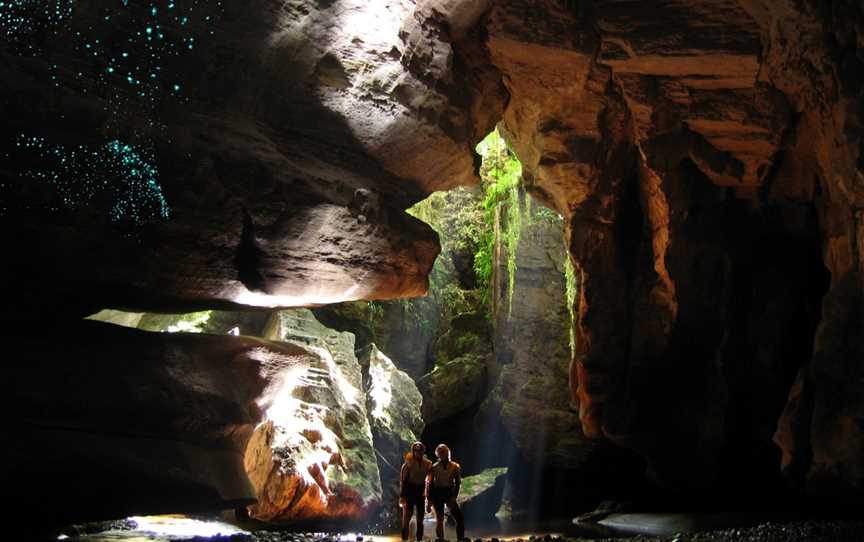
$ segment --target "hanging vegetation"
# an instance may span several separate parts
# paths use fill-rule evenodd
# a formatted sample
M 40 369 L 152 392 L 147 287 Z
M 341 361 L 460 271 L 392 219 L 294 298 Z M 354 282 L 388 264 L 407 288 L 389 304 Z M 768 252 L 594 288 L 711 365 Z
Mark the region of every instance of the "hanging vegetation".
M 508 315 L 512 302 L 516 269 L 516 257 L 522 224 L 522 208 L 519 188 L 522 174 L 522 166 L 497 130 L 489 134 L 477 147 L 477 151 L 483 159 L 480 172 L 482 187 L 484 191 L 483 207 L 485 212 L 486 223 L 490 226 L 486 231 L 486 235 L 475 256 L 474 267 L 480 285 L 489 292 L 494 262 L 494 251 L 496 239 L 496 232 L 506 251 L 508 278 Z
M 576 271 L 572 262 L 569 252 L 565 249 L 564 259 L 565 291 L 566 302 L 570 317 L 569 336 L 569 342 L 572 359 L 575 355 L 576 346 L 575 339 L 575 329 L 574 329 L 576 317 L 575 312 L 575 305 L 579 284 L 578 284 Z
M 410 301 L 414 303 L 434 302 L 441 310 L 441 317 L 446 321 L 458 314 L 474 311 L 485 302 L 477 299 L 479 292 L 475 290 L 482 285 L 474 274 L 475 284 L 460 284 L 459 273 L 454 262 L 461 256 L 466 260 L 468 273 L 472 274 L 473 256 L 485 242 L 491 231 L 485 220 L 482 199 L 478 194 L 476 189 L 458 187 L 448 191 L 435 193 L 406 211 L 431 226 L 439 234 L 442 250 L 441 255 L 436 261 L 430 275 L 429 298 L 416 298 Z M 427 320 L 428 315 L 421 311 Z

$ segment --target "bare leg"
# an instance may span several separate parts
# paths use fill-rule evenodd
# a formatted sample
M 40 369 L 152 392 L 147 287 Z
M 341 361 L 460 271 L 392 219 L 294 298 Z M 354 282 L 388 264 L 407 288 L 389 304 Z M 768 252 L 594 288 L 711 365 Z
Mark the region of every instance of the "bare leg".
M 415 539 L 418 541 L 423 540 L 424 528 L 423 522 L 424 518 L 424 505 L 422 501 L 421 501 L 416 504 L 416 520 Z
M 402 509 L 402 518 L 401 516 L 402 526 L 401 537 L 403 541 L 407 541 L 409 538 L 409 529 L 411 517 L 413 511 L 413 507 L 406 502 Z
M 437 539 L 442 540 L 444 539 L 444 523 L 445 517 L 444 506 L 443 501 L 440 506 L 436 503 L 434 507 L 435 508 L 436 526 L 436 533 Z
M 460 508 L 455 498 L 452 498 L 448 503 L 448 507 L 453 517 L 456 522 L 457 540 L 462 541 L 465 537 L 465 533 L 464 518 Z

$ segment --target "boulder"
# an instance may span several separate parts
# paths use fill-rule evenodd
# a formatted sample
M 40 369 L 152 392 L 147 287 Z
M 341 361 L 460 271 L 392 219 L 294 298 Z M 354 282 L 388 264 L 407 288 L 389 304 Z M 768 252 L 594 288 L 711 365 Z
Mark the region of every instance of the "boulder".
M 311 362 L 286 375 L 275 385 L 267 389 L 265 395 L 268 405 L 264 414 L 264 422 L 256 428 L 245 454 L 245 467 L 258 496 L 258 503 L 249 507 L 249 515 L 256 519 L 271 522 L 306 520 L 324 520 L 363 519 L 381 503 L 381 484 L 363 390 L 361 368 L 354 353 L 354 337 L 349 333 L 337 332 L 321 325 L 308 309 L 275 312 L 269 325 L 268 337 L 302 348 L 313 356 Z
M 487 356 L 474 354 L 466 354 L 436 367 L 416 383 L 423 396 L 423 419 L 429 424 L 445 420 L 470 408 L 479 405 L 485 396 L 487 383 Z
M 487 469 L 477 474 L 463 478 L 459 495 L 457 500 L 468 522 L 481 521 L 494 517 L 501 506 L 504 493 L 507 471 L 507 467 Z

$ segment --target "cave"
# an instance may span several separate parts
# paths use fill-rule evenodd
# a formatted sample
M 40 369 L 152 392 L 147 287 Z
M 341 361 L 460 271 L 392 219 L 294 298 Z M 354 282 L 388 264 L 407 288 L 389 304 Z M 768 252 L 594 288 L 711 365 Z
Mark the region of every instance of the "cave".
M 267 0 L 17 0 L 0 3 L 0 239 L 6 255 L 0 273 L 6 422 L 0 481 L 13 531 L 24 539 L 76 538 L 104 523 L 177 514 L 222 520 L 239 528 L 293 532 L 325 529 L 387 537 L 398 531 L 399 469 L 413 441 L 449 444 L 462 470 L 469 537 L 516 535 L 476 529 L 481 520 L 564 536 L 632 536 L 639 528 L 600 528 L 644 514 L 687 518 L 658 536 L 715 527 L 750 529 L 762 520 L 811 540 L 857 539 L 864 484 L 864 214 L 864 57 L 862 4 L 847 0 Z

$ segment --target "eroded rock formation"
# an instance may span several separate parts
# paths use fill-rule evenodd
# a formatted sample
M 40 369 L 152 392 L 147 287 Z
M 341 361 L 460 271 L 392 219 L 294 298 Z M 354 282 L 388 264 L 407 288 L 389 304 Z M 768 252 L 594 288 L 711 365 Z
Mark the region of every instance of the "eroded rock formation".
M 501 70 L 511 96 L 503 123 L 527 171 L 528 188 L 568 218 L 568 245 L 584 286 L 577 307 L 577 354 L 571 377 L 583 431 L 590 437 L 605 437 L 647 456 L 660 483 L 677 487 L 709 486 L 754 474 L 769 478 L 779 459 L 769 441 L 797 368 L 810 362 L 810 338 L 817 323 L 826 282 L 820 251 L 836 288 L 860 265 L 847 250 L 854 226 L 855 190 L 858 122 L 855 106 L 859 84 L 851 74 L 860 62 L 854 54 L 854 9 L 781 2 L 663 2 L 641 5 L 628 2 L 513 2 L 496 3 L 485 20 L 492 63 Z M 819 340 L 810 370 L 819 375 L 829 362 L 819 362 Z M 823 328 L 855 322 L 847 311 L 839 323 L 822 322 Z M 839 24 L 832 40 L 822 41 L 822 30 Z M 818 450 L 831 439 L 809 437 Z M 815 461 L 811 477 L 825 471 Z M 742 472 L 738 464 L 761 465 Z M 853 19 L 837 23 L 840 12 Z M 528 17 L 535 25 L 516 24 Z M 835 424 L 830 434 L 845 433 Z
M 3 283 L 9 285 L 3 315 L 17 320 L 64 301 L 70 314 L 89 313 L 104 307 L 183 310 L 217 306 L 299 306 L 367 298 L 387 298 L 422 294 L 437 250 L 433 232 L 401 211 L 433 190 L 474 182 L 473 145 L 496 121 L 506 95 L 499 81 L 497 91 L 475 94 L 465 80 L 482 79 L 485 90 L 496 83 L 482 71 L 468 71 L 455 58 L 446 16 L 431 6 L 405 1 L 386 3 L 260 0 L 248 5 L 208 3 L 151 13 L 134 5 L 103 6 L 75 5 L 57 16 L 22 13 L 29 25 L 7 29 L 2 46 L 4 88 L 2 150 L 7 155 L 2 172 L 4 241 L 19 263 L 3 269 Z M 111 195 L 134 204 L 136 172 L 107 172 L 101 181 L 113 191 L 85 185 L 86 176 L 51 161 L 72 153 L 80 142 L 99 151 L 101 138 L 128 142 L 127 158 L 152 157 L 148 172 L 159 171 L 145 188 L 165 196 L 160 214 L 119 216 L 120 225 L 110 223 Z M 179 52 L 168 54 L 139 34 L 145 25 L 156 26 Z M 481 11 L 452 6 L 454 28 L 470 29 Z M 21 137 L 49 150 L 37 166 L 24 159 Z M 142 75 L 137 50 L 122 56 L 129 43 L 137 44 L 159 64 Z M 63 267 L 62 281 L 52 274 Z
M 246 448 L 244 466 L 254 488 L 256 503 L 248 508 L 253 518 L 273 522 L 372 519 L 368 516 L 381 505 L 396 510 L 402 455 L 424 430 L 420 411 L 423 400 L 413 380 L 372 344 L 357 359 L 353 334 L 325 328 L 309 310 L 250 312 L 205 311 L 187 314 L 129 313 L 105 310 L 88 319 L 167 334 L 250 335 L 267 338 L 270 344 L 302 348 L 302 356 L 287 357 L 265 371 L 266 383 L 255 403 L 263 411 Z M 151 342 L 159 341 L 151 332 Z
M 263 423 L 256 428 L 245 453 L 245 467 L 258 496 L 258 502 L 249 507 L 250 516 L 265 521 L 284 522 L 294 520 L 363 519 L 381 503 L 381 484 L 367 411 L 361 369 L 354 352 L 354 337 L 349 333 L 334 331 L 321 325 L 307 309 L 275 312 L 268 334 L 279 341 L 301 346 L 313 356 L 313 361 L 283 376 L 264 392 L 262 402 L 267 404 Z

